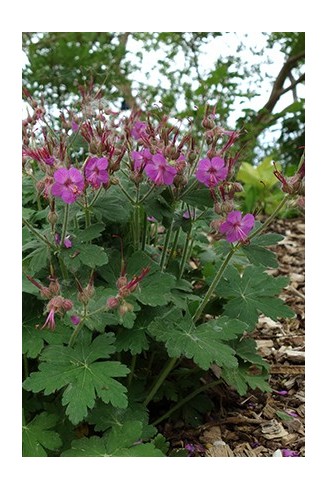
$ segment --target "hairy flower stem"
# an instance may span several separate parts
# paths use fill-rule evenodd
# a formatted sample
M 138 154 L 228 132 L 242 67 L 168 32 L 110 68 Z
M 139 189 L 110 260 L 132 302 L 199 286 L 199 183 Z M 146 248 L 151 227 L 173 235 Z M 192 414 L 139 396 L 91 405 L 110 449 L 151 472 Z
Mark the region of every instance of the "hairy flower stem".
M 172 370 L 177 362 L 178 358 L 171 358 L 169 360 L 156 381 L 148 395 L 144 403 L 145 403 L 146 407 L 153 398 L 164 381 L 168 375 Z
M 68 223 L 69 211 L 69 204 L 66 204 L 65 208 L 64 209 L 64 213 L 62 229 L 60 245 L 60 247 L 63 247 L 66 236 L 67 227 Z
M 203 311 L 210 299 L 220 280 L 226 268 L 237 249 L 237 247 L 233 247 L 227 256 L 219 269 L 202 301 L 198 307 L 192 319 L 195 322 L 199 319 Z
M 68 346 L 71 347 L 73 346 L 79 333 L 81 330 L 88 315 L 87 314 L 87 305 L 84 304 L 83 311 L 83 316 L 80 322 L 75 329 L 72 334 L 69 341 Z
M 160 262 L 161 271 L 163 271 L 165 267 L 166 258 L 168 247 L 170 241 L 173 225 L 173 221 L 172 221 L 166 233 L 166 235 L 164 245 Z
M 135 201 L 128 193 L 119 181 L 118 184 L 118 185 L 121 190 L 123 193 L 129 200 L 133 205 L 135 205 Z
M 179 409 L 188 402 L 196 396 L 204 391 L 205 391 L 221 383 L 223 381 L 221 380 L 216 380 L 199 388 L 195 390 L 187 396 L 181 400 L 163 415 L 151 423 L 156 426 L 164 420 L 171 416 L 172 413 Z
M 266 228 L 269 226 L 279 212 L 290 199 L 290 195 L 286 194 L 275 210 L 273 212 L 262 225 L 258 227 L 255 231 L 248 236 L 249 241 L 250 240 L 259 234 Z
M 140 240 L 140 215 L 139 194 L 139 187 L 137 184 L 136 191 L 136 198 L 134 208 L 134 228 L 133 226 L 134 232 L 134 246 L 135 250 L 139 250 Z
M 89 208 L 92 207 L 98 198 L 100 194 L 102 191 L 103 187 L 100 187 L 95 194 L 92 200 L 91 201 L 88 206 Z
M 142 231 L 143 229 L 142 237 L 142 241 L 141 248 L 144 252 L 147 241 L 148 229 L 148 227 L 147 216 L 145 212 L 143 212 L 143 222 Z
M 178 240 L 180 233 L 180 228 L 178 228 L 175 233 L 175 235 L 173 243 L 171 249 L 170 254 L 168 258 L 167 265 L 171 261 L 174 256 L 176 249 L 178 241 Z
M 46 237 L 45 237 L 37 230 L 26 220 L 23 217 L 22 221 L 25 226 L 41 241 L 51 248 L 54 249 L 56 248 L 54 244 L 50 243 Z
M 179 274 L 178 278 L 181 279 L 183 275 L 185 267 L 188 257 L 190 248 L 190 244 L 192 241 L 191 237 L 191 233 L 192 229 L 190 228 L 191 229 L 187 232 L 181 260 Z
M 156 184 L 153 184 L 143 197 L 140 199 L 139 204 L 143 203 L 156 187 Z

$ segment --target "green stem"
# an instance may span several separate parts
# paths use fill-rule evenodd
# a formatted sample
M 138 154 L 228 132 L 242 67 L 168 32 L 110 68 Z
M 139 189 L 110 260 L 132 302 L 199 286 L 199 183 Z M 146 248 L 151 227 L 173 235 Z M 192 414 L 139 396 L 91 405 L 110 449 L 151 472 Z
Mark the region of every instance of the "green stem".
M 119 186 L 121 190 L 124 194 L 130 201 L 134 206 L 135 204 L 135 202 L 133 198 L 129 195 L 120 182 L 118 182 L 118 186 Z
M 64 213 L 62 229 L 61 238 L 60 247 L 63 247 L 67 229 L 69 212 L 69 204 L 66 204 L 65 208 L 64 209 Z
M 143 212 L 143 228 L 142 241 L 142 245 L 141 247 L 143 252 L 145 249 L 145 248 L 147 241 L 147 233 L 148 227 L 147 216 L 145 212 Z
M 152 425 L 156 426 L 157 425 L 161 422 L 169 417 L 173 413 L 177 410 L 179 409 L 193 398 L 202 392 L 207 390 L 221 383 L 223 381 L 219 380 L 212 381 L 213 382 L 203 386 L 195 390 L 179 402 L 164 414 L 153 422 L 152 421 Z
M 135 238 L 135 250 L 139 250 L 140 238 L 140 216 L 139 195 L 139 186 L 137 186 L 136 189 L 136 197 L 134 211 L 134 218 Z
M 146 200 L 147 198 L 156 187 L 156 184 L 153 184 L 143 197 L 141 198 L 139 202 L 140 204 Z
M 86 317 L 83 317 L 80 322 L 76 328 L 73 332 L 70 338 L 68 345 L 68 347 L 72 347 L 74 344 L 78 335 L 82 328 L 86 319 Z
M 173 221 L 172 221 L 166 233 L 166 235 L 163 249 L 160 263 L 161 271 L 163 271 L 165 267 L 165 261 L 168 247 L 170 240 L 171 235 L 173 226 Z
M 167 264 L 171 261 L 175 253 L 178 241 L 178 240 L 180 233 L 181 228 L 178 228 L 175 233 L 175 235 L 173 243 L 171 249 L 170 254 L 168 258 Z
M 145 401 L 145 402 L 146 407 L 153 398 L 164 381 L 168 375 L 172 370 L 177 362 L 178 358 L 171 358 L 169 360 L 156 381 L 156 382 L 149 393 Z
M 258 227 L 255 231 L 248 236 L 249 241 L 250 240 L 262 232 L 263 230 L 269 226 L 279 212 L 284 206 L 288 201 L 290 199 L 290 195 L 286 194 L 275 210 L 273 212 L 262 225 Z
M 233 247 L 227 256 L 219 269 L 202 301 L 198 307 L 193 317 L 193 321 L 196 322 L 199 318 L 210 299 L 220 280 L 230 260 L 236 251 L 238 247 Z
M 56 248 L 55 245 L 50 243 L 46 237 L 45 237 L 30 224 L 26 219 L 22 218 L 23 223 L 37 238 L 48 246 L 54 249 Z
M 191 238 L 191 227 L 187 234 L 186 233 L 186 238 L 182 254 L 181 262 L 180 264 L 179 277 L 177 278 L 181 279 L 184 272 L 185 266 L 187 261 L 189 246 Z
M 98 198 L 103 188 L 104 187 L 100 187 L 89 204 L 88 206 L 89 208 L 92 207 Z

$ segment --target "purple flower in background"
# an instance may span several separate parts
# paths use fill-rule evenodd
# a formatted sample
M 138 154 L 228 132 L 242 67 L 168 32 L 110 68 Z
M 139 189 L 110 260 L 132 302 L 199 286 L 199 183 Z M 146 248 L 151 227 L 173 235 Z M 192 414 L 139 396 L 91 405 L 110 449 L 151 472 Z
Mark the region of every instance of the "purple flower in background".
M 72 242 L 69 237 L 69 234 L 64 240 L 64 244 L 65 248 L 71 248 L 72 246 Z M 55 233 L 54 239 L 56 244 L 56 245 L 60 245 L 61 239 L 61 235 L 59 233 Z
M 80 318 L 79 316 L 73 315 L 70 318 L 71 322 L 75 325 L 78 325 L 79 324 L 81 319 Z
M 208 187 L 212 187 L 216 186 L 219 182 L 224 180 L 227 176 L 228 172 L 228 168 L 223 164 L 225 163 L 223 159 L 219 157 L 213 157 L 211 160 L 208 158 L 200 160 L 197 170 L 196 175 L 196 179 Z
M 108 162 L 107 158 L 91 157 L 86 163 L 84 170 L 87 182 L 94 188 L 97 189 L 103 184 L 107 184 L 109 179 L 107 170 L 108 166 Z
M 131 131 L 131 136 L 136 140 L 137 140 L 141 139 L 143 135 L 146 135 L 146 131 L 147 125 L 145 122 L 140 121 L 136 121 Z
M 191 214 L 187 209 L 183 214 L 183 218 L 186 219 L 195 219 L 196 214 L 194 209 L 193 211 L 192 209 Z
M 71 127 L 73 132 L 76 133 L 79 131 L 79 126 L 73 119 L 71 122 Z
M 166 160 L 162 154 L 158 153 L 152 157 L 152 163 L 148 163 L 145 168 L 145 172 L 150 179 L 157 185 L 171 185 L 177 172 L 175 168 L 168 164 Z
M 147 216 L 147 221 L 153 223 L 157 222 L 157 219 L 155 217 L 151 216 Z
M 296 451 L 291 450 L 287 449 L 282 449 L 281 452 L 282 452 L 282 456 L 285 457 L 299 457 L 299 453 Z
M 133 161 L 133 170 L 138 172 L 142 171 L 145 166 L 149 163 L 152 163 L 152 158 L 153 156 L 148 149 L 145 149 L 138 152 L 139 151 L 132 151 L 131 153 L 131 157 Z
M 227 216 L 226 221 L 221 224 L 219 229 L 221 233 L 225 234 L 228 242 L 234 242 L 239 240 L 244 241 L 251 230 L 254 226 L 255 219 L 252 214 L 247 214 L 243 217 L 241 211 L 231 211 Z
M 72 167 L 68 169 L 63 167 L 55 171 L 54 176 L 55 182 L 52 186 L 51 191 L 54 196 L 59 197 L 66 203 L 69 204 L 74 203 L 82 192 L 84 188 L 84 179 L 82 173 L 76 168 Z

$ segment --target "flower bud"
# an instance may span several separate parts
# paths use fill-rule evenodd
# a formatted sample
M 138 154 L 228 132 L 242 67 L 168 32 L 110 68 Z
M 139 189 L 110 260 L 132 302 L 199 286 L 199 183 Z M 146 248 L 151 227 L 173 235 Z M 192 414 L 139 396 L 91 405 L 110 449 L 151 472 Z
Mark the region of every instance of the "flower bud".
M 127 312 L 132 311 L 133 311 L 133 305 L 128 303 L 124 301 L 120 304 L 119 308 L 119 312 L 120 316 L 124 316 Z
M 60 291 L 60 285 L 57 279 L 51 279 L 50 282 L 49 286 L 49 290 L 53 296 L 57 296 Z
M 47 218 L 48 218 L 49 223 L 53 226 L 55 225 L 58 219 L 58 216 L 56 212 L 54 211 L 50 211 L 48 214 Z
M 63 307 L 64 311 L 68 311 L 72 309 L 73 307 L 73 303 L 72 301 L 68 299 L 64 299 L 62 303 L 62 309 Z
M 213 119 L 213 117 L 209 116 L 203 118 L 202 123 L 203 128 L 208 129 L 213 129 L 215 127 L 215 123 Z
M 126 286 L 128 282 L 128 280 L 126 276 L 120 276 L 117 281 L 116 284 L 117 288 L 120 289 Z
M 183 175 L 180 174 L 176 175 L 173 181 L 174 186 L 178 188 L 180 188 L 186 186 L 188 182 L 188 179 Z
M 106 304 L 108 308 L 108 309 L 112 310 L 117 308 L 119 304 L 119 299 L 116 297 L 110 297 L 109 299 L 108 297 Z
M 198 155 L 196 151 L 192 150 L 190 150 L 187 154 L 187 161 L 191 163 L 192 163 L 196 160 Z

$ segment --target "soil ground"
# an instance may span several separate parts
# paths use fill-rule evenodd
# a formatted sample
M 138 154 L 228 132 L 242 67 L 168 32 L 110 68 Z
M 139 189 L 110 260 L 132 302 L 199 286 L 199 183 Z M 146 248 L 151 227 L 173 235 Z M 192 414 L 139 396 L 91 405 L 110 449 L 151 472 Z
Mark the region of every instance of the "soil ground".
M 245 396 L 241 397 L 235 391 L 214 387 L 211 397 L 217 408 L 207 415 L 205 424 L 195 429 L 164 424 L 161 430 L 173 448 L 191 448 L 190 456 L 209 457 L 265 457 L 294 455 L 305 456 L 305 430 L 304 426 L 305 410 L 305 329 L 304 321 L 305 315 L 305 230 L 304 219 L 301 217 L 287 220 L 276 220 L 271 226 L 271 230 L 285 236 L 284 240 L 271 249 L 277 253 L 279 268 L 268 272 L 273 275 L 289 275 L 291 281 L 280 296 L 295 312 L 295 318 L 278 321 L 274 321 L 262 315 L 259 319 L 257 327 L 251 336 L 256 340 L 259 352 L 270 365 L 270 377 L 271 393 L 263 393 L 257 390 L 251 391 Z M 294 452 L 289 454 L 286 450 Z

